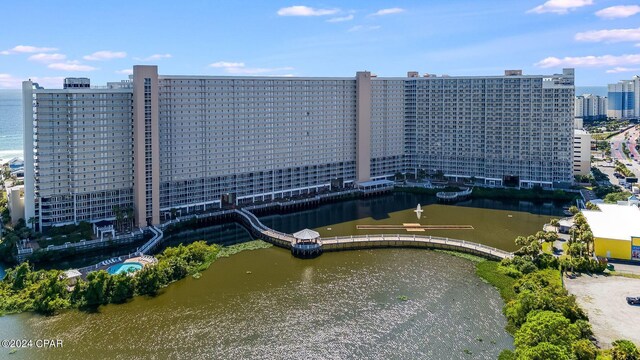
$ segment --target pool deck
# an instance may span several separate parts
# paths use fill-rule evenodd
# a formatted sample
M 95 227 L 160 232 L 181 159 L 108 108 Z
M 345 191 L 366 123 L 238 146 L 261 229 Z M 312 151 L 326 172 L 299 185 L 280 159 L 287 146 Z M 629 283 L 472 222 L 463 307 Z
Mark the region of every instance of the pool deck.
M 144 256 L 135 257 L 128 259 L 124 260 L 123 264 L 124 263 L 136 262 L 141 264 L 144 266 L 143 267 L 157 262 L 157 259 L 154 257 L 143 255 Z
M 147 255 L 142 255 L 129 258 L 121 259 L 124 257 L 116 257 L 88 267 L 77 269 L 82 273 L 81 277 L 86 280 L 86 277 L 90 272 L 103 270 L 107 272 L 110 267 L 120 264 L 134 262 L 140 263 L 143 267 L 148 265 L 157 263 L 158 260 L 155 257 Z

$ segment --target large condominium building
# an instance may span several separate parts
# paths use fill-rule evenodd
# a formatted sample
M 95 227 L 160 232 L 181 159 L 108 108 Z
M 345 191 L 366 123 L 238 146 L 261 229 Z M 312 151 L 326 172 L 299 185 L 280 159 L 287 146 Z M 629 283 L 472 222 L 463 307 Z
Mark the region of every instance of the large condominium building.
M 175 209 L 183 213 L 220 207 L 225 201 L 237 204 L 271 200 L 336 187 L 346 187 L 393 177 L 397 172 L 440 173 L 453 178 L 473 178 L 491 185 L 540 186 L 549 188 L 572 181 L 572 155 L 574 92 L 573 68 L 556 75 L 525 76 L 519 71 L 509 71 L 503 76 L 473 77 L 419 76 L 412 72 L 407 77 L 379 78 L 367 72 L 358 72 L 355 77 L 315 78 L 196 76 L 158 76 L 157 66 L 135 66 L 130 81 L 109 84 L 104 88 L 90 88 L 86 80 L 67 80 L 65 90 L 40 89 L 29 81 L 23 83 L 25 126 L 25 219 L 34 218 L 39 229 L 68 223 L 114 219 L 114 208 L 133 209 L 138 226 L 161 223 Z
M 629 119 L 640 118 L 640 76 L 634 76 L 632 80 L 623 80 L 615 84 L 608 84 L 608 105 L 607 116 L 619 119 Z
M 575 117 L 580 118 L 587 120 L 594 120 L 599 119 L 606 118 L 607 114 L 607 97 L 602 97 L 597 95 L 589 94 L 585 94 L 575 97 Z

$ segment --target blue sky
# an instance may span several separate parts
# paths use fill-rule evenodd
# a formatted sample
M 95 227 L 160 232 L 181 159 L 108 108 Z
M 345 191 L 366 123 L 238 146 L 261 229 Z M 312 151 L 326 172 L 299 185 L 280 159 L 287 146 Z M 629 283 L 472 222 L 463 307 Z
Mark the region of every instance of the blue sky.
M 576 67 L 576 85 L 603 85 L 640 74 L 640 2 L 624 0 L 570 0 L 498 1 L 494 0 L 400 1 L 185 1 L 2 1 L 0 8 L 0 88 L 19 88 L 20 81 L 31 78 L 48 87 L 61 87 L 61 78 L 69 76 L 89 76 L 95 85 L 126 78 L 133 64 L 157 64 L 162 74 L 329 76 L 353 76 L 357 70 L 369 70 L 380 76 L 404 76 L 409 69 L 424 73 L 458 75 L 500 75 L 504 69 L 523 69 L 526 74 L 560 73 L 563 67 Z

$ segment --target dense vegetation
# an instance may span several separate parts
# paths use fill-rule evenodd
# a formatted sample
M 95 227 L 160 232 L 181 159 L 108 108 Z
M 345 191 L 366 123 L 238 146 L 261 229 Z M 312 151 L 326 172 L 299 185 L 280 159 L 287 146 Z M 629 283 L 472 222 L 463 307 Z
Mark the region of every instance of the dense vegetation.
M 543 243 L 555 241 L 557 234 L 541 232 L 531 236 L 517 238 L 516 243 L 520 248 L 513 259 L 506 259 L 499 263 L 486 261 L 477 264 L 477 274 L 498 288 L 505 302 L 504 311 L 508 323 L 507 328 L 514 336 L 515 351 L 505 350 L 501 353 L 499 359 L 503 360 L 518 359 L 564 359 L 568 360 L 619 359 L 640 359 L 636 346 L 629 341 L 621 340 L 614 342 L 614 349 L 601 352 L 595 345 L 592 330 L 585 313 L 578 305 L 574 296 L 569 294 L 562 285 L 562 271 L 567 269 L 586 271 L 603 272 L 607 263 L 591 259 L 593 237 L 583 215 L 578 213 L 575 220 L 576 226 L 572 233 L 567 254 L 558 259 L 541 251 Z
M 44 270 L 34 271 L 27 262 L 8 270 L 5 277 L 0 283 L 0 311 L 4 313 L 28 311 L 34 311 L 44 314 L 54 314 L 64 308 L 91 308 L 110 303 L 122 303 L 136 295 L 156 295 L 161 288 L 172 282 L 206 269 L 215 259 L 221 250 L 218 245 L 208 245 L 202 240 L 185 246 L 181 245 L 167 249 L 157 256 L 158 264 L 146 266 L 135 274 L 126 274 L 110 275 L 105 270 L 89 273 L 85 280 L 80 280 L 72 287 L 60 270 Z

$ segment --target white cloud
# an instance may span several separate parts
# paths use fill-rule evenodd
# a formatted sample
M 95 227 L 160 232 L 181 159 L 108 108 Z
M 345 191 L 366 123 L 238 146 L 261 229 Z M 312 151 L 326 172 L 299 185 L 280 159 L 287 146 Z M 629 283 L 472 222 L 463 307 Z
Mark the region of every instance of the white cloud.
M 617 6 L 614 6 L 603 9 L 596 12 L 595 14 L 599 17 L 606 19 L 624 18 L 632 16 L 640 12 L 640 6 L 636 5 L 621 5 Z
M 92 71 L 97 70 L 97 68 L 87 65 L 81 64 L 77 61 L 68 61 L 64 63 L 53 63 L 48 65 L 48 69 L 49 68 L 57 70 L 72 71 Z
M 378 10 L 378 11 L 370 15 L 371 16 L 381 16 L 395 14 L 401 13 L 406 11 L 405 9 L 395 7 L 397 8 L 390 8 Z
M 640 68 L 633 68 L 619 67 L 615 67 L 615 68 L 607 70 L 606 69 L 606 73 L 615 73 L 632 72 L 639 71 L 640 69 Z
M 63 75 L 58 77 L 33 77 L 29 78 L 34 82 L 36 82 L 41 86 L 47 88 L 62 88 L 64 79 Z
M 0 88 L 11 88 L 16 89 L 21 87 L 21 84 L 22 80 L 16 78 L 9 74 L 4 73 L 0 73 Z
M 327 22 L 340 22 L 349 21 L 354 19 L 354 15 L 351 14 L 343 17 L 338 17 L 332 18 L 327 20 Z
M 608 43 L 623 42 L 640 41 L 640 28 L 632 28 L 628 29 L 620 29 L 598 30 L 583 32 L 575 34 L 575 38 L 577 41 L 598 42 L 610 42 Z
M 48 88 L 61 88 L 63 81 L 64 77 L 28 77 L 23 79 L 15 77 L 9 74 L 0 73 L 0 88 L 17 89 L 21 88 L 22 84 L 22 81 L 30 79 L 34 82 L 36 82 L 41 86 Z
M 121 70 L 114 71 L 116 72 L 114 73 L 126 75 L 131 75 L 133 74 L 133 70 L 131 69 L 123 69 Z
M 228 68 L 243 67 L 246 65 L 242 62 L 233 62 L 219 61 L 209 65 L 209 67 L 220 68 Z
M 133 59 L 140 61 L 154 61 L 163 59 L 172 58 L 172 55 L 168 53 L 164 54 L 154 54 L 150 56 L 143 58 L 136 57 Z
M 52 62 L 61 61 L 66 59 L 66 55 L 57 53 L 40 53 L 32 55 L 28 58 L 28 60 L 46 63 Z
M 246 67 L 244 62 L 232 62 L 220 61 L 210 64 L 209 67 L 210 67 L 223 69 L 226 73 L 240 75 L 263 74 L 276 72 L 283 71 L 293 70 L 292 67 L 266 68 L 254 68 Z M 284 76 L 282 75 L 273 75 L 276 76 Z
M 594 56 L 572 57 L 556 58 L 558 57 L 547 57 L 534 65 L 543 68 L 556 67 L 592 67 L 615 66 L 635 65 L 640 64 L 640 54 L 627 54 L 618 56 L 610 55 Z
M 120 58 L 124 58 L 127 56 L 126 52 L 117 52 L 104 50 L 102 51 L 98 51 L 91 54 L 83 57 L 85 60 L 94 61 L 100 61 Z
M 332 15 L 338 13 L 339 9 L 318 9 L 310 7 L 304 6 L 292 6 L 288 7 L 282 8 L 277 11 L 277 15 L 284 16 L 321 16 Z
M 381 28 L 381 26 L 376 25 L 374 26 L 356 25 L 352 27 L 347 31 L 350 32 L 369 31 L 376 30 Z
M 0 54 L 5 55 L 21 53 L 30 53 L 45 52 L 49 52 L 58 50 L 57 48 L 43 47 L 39 47 L 24 45 L 19 45 L 10 49 L 2 51 L 0 51 Z
M 545 2 L 545 3 L 527 11 L 529 13 L 548 13 L 565 14 L 572 10 L 582 7 L 592 5 L 594 0 L 549 0 Z

